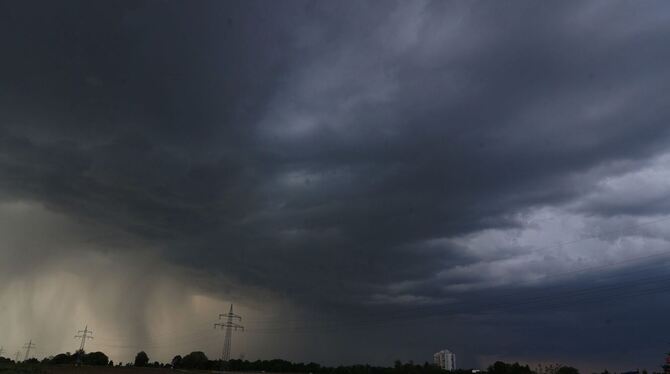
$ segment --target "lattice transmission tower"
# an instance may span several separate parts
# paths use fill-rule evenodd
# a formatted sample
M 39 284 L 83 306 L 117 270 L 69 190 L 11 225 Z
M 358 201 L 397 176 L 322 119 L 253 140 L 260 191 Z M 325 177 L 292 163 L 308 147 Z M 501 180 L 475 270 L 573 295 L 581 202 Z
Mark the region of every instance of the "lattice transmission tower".
M 29 357 L 30 351 L 31 349 L 36 347 L 36 346 L 31 340 L 23 346 L 24 350 L 25 348 L 26 350 L 24 361 L 27 361 Z
M 79 350 L 76 352 L 78 353 L 77 358 L 77 365 L 81 365 L 82 364 L 86 340 L 89 339 L 93 339 L 93 335 L 92 337 L 93 332 L 90 330 L 88 330 L 87 324 L 84 330 L 78 330 L 78 334 L 73 337 L 76 339 L 80 338 L 81 340 Z
M 228 361 L 230 360 L 230 356 L 232 340 L 232 331 L 235 330 L 235 331 L 239 330 L 244 331 L 244 327 L 234 322 L 235 321 L 241 321 L 242 317 L 233 313 L 233 304 L 231 304 L 230 309 L 228 313 L 219 315 L 219 320 L 224 319 L 225 317 L 226 322 L 220 323 L 215 323 L 214 328 L 219 327 L 225 331 L 224 341 L 221 359 L 222 361 L 221 365 L 223 370 Z

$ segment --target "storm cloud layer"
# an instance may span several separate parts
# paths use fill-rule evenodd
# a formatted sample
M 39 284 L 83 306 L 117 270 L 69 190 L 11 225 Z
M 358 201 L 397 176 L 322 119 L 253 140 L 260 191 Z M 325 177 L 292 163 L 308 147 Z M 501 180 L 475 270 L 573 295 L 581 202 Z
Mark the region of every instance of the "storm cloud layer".
M 667 292 L 669 228 L 670 109 L 666 99 L 670 82 L 669 9 L 663 2 L 282 2 L 73 2 L 0 2 L 0 217 L 23 217 L 18 226 L 9 218 L 0 221 L 8 235 L 0 244 L 5 282 L 21 282 L 37 268 L 77 273 L 63 258 L 111 261 L 105 285 L 123 281 L 125 272 L 169 277 L 168 286 L 148 287 L 131 300 L 138 304 L 166 287 L 175 291 L 175 304 L 188 305 L 186 294 L 202 293 L 214 300 L 235 300 L 261 316 L 247 324 L 250 334 L 281 336 L 294 350 L 280 351 L 281 344 L 267 345 L 262 354 L 332 363 L 369 361 L 388 365 L 394 358 L 424 360 L 446 345 L 460 355 L 464 366 L 486 365 L 493 359 L 570 362 L 592 370 L 655 367 L 667 343 Z M 124 315 L 123 323 L 142 325 L 154 312 L 176 308 L 161 302 L 148 305 L 148 312 Z M 282 324 L 275 313 L 288 305 L 299 315 Z M 30 287 L 6 290 L 5 295 L 30 294 Z M 135 338 L 150 345 L 152 333 L 134 334 Z M 42 307 L 28 302 L 12 314 Z M 167 284 L 162 280 L 137 280 L 137 284 Z M 317 349 L 310 341 L 328 342 L 328 348 Z M 42 243 L 30 232 L 40 228 Z M 105 321 L 113 332 L 114 316 Z

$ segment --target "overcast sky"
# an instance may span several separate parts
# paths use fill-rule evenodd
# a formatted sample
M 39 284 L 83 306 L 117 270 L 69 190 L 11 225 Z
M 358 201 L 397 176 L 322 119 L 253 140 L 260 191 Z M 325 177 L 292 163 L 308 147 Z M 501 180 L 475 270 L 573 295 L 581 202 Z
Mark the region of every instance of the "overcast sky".
M 159 361 L 197 349 L 217 358 L 223 338 L 211 325 L 234 302 L 247 331 L 234 337 L 233 357 L 315 361 L 330 365 L 360 363 L 391 365 L 394 359 L 426 361 L 444 347 L 457 353 L 459 366 L 483 368 L 495 360 L 568 363 L 587 371 L 659 370 L 670 341 L 670 110 L 667 100 L 670 86 L 670 7 L 666 2 L 488 1 L 329 1 L 61 2 L 1 1 L 0 14 L 0 344 L 10 356 L 32 338 L 39 357 L 78 348 L 72 336 L 87 323 L 95 333 L 88 350 L 105 350 L 115 361 L 129 361 L 140 348 Z

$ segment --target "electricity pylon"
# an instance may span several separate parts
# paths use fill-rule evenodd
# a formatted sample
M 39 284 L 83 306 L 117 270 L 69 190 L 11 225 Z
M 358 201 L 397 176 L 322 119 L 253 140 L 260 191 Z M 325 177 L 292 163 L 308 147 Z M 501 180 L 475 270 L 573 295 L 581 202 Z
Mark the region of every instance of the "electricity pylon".
M 226 314 L 220 314 L 219 317 L 220 321 L 224 317 L 226 318 L 226 322 L 222 323 L 215 323 L 214 328 L 220 327 L 221 329 L 225 329 L 225 333 L 224 342 L 221 360 L 222 360 L 221 367 L 222 371 L 224 369 L 224 365 L 230 360 L 232 329 L 236 331 L 239 329 L 244 331 L 244 327 L 232 321 L 236 320 L 241 322 L 242 317 L 233 313 L 233 304 L 231 304 L 229 312 Z
M 15 363 L 18 363 L 19 361 L 19 356 L 21 352 L 19 351 L 17 351 L 15 355 Z
M 35 344 L 32 343 L 32 340 L 29 341 L 29 342 L 25 344 L 23 348 L 27 349 L 26 350 L 24 361 L 27 361 L 29 357 L 30 350 L 33 348 L 35 348 Z
M 0 357 L 1 357 L 3 352 L 4 352 L 3 346 L 0 346 Z
M 92 333 L 94 333 L 88 329 L 87 325 L 86 325 L 84 330 L 78 330 L 78 334 L 74 336 L 75 340 L 77 338 L 81 338 L 81 340 L 80 347 L 78 351 L 77 364 L 81 366 L 83 357 L 86 339 L 93 339 Z

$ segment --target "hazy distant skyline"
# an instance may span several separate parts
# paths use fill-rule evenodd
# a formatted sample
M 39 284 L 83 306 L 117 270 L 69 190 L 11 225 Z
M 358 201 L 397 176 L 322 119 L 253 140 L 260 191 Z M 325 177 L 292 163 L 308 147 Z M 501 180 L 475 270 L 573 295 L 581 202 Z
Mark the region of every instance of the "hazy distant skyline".
M 248 331 L 234 337 L 232 356 L 315 361 L 331 365 L 357 363 L 391 365 L 396 360 L 430 361 L 433 353 L 446 347 L 457 354 L 459 366 L 482 368 L 496 360 L 567 363 L 586 370 L 658 370 L 670 343 L 668 282 L 670 260 L 670 108 L 667 104 L 670 10 L 665 2 L 604 2 L 298 1 L 96 2 L 0 1 L 0 332 L 0 343 L 10 354 L 32 338 L 40 356 L 77 349 L 73 334 L 87 324 L 96 332 L 89 349 L 107 351 L 114 361 L 129 361 L 139 349 L 161 362 L 196 349 L 218 358 L 223 337 L 211 324 L 234 302 Z

